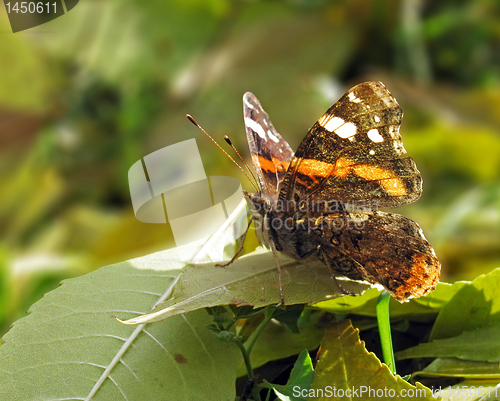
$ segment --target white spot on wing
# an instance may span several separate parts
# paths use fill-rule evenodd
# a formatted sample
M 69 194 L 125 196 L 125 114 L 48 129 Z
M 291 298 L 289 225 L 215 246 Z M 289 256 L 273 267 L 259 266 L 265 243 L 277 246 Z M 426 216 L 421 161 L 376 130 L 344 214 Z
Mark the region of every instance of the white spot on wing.
M 374 150 L 370 150 L 369 153 L 370 155 L 374 155 L 375 153 L 375 151 Z
M 384 138 L 382 137 L 377 129 L 370 129 L 372 130 L 368 131 L 367 135 L 370 140 L 374 142 L 383 142 Z
M 273 134 L 271 130 L 268 130 L 267 133 L 270 139 L 277 143 L 279 142 L 279 138 L 275 135 Z
M 400 139 L 400 132 L 399 134 L 400 126 L 398 125 L 392 125 L 390 126 L 389 127 L 389 134 L 390 134 L 392 138 L 396 139 Z
M 406 154 L 406 151 L 401 141 L 394 141 L 394 146 L 396 153 L 401 154 L 399 155 Z
M 244 97 L 244 102 L 247 107 L 251 109 L 254 109 L 254 106 L 248 101 L 246 97 Z
M 348 122 L 335 129 L 335 133 L 342 138 L 347 138 L 356 135 L 357 129 L 355 124 Z
M 325 123 L 329 120 L 330 116 L 327 114 L 325 114 L 318 119 L 318 124 L 323 127 L 324 127 Z
M 349 100 L 355 103 L 360 103 L 361 101 L 361 99 L 357 98 L 352 91 L 348 95 Z
M 381 120 L 379 116 L 375 115 L 374 117 L 374 121 L 376 122 L 380 122 L 380 120 Z
M 248 117 L 244 117 L 245 125 L 251 129 L 258 134 L 261 138 L 265 140 L 266 139 L 266 134 L 262 126 L 255 121 Z
M 323 124 L 320 123 L 324 128 L 331 132 L 335 131 L 338 128 L 346 122 L 341 118 L 337 117 L 333 117 L 323 125 Z

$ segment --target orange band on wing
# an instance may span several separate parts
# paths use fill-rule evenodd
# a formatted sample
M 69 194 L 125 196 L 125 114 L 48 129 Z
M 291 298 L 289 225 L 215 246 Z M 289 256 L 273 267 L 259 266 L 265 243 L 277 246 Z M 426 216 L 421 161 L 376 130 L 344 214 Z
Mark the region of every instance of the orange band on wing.
M 339 158 L 333 166 L 333 164 L 312 159 L 302 159 L 296 171 L 315 180 L 315 177 L 327 177 L 333 175 L 342 178 L 346 178 L 350 172 L 368 181 L 379 181 L 381 185 L 388 194 L 392 196 L 403 196 L 407 194 L 406 187 L 402 179 L 398 177 L 391 171 L 377 166 L 366 164 L 357 164 L 353 161 L 345 158 Z
M 360 177 L 369 181 L 379 181 L 381 185 L 388 194 L 392 196 L 403 196 L 407 194 L 406 187 L 403 181 L 398 177 L 391 171 L 372 165 L 361 164 L 353 167 L 354 174 Z
M 335 168 L 333 174 L 341 178 L 346 178 L 352 169 L 352 166 L 356 163 L 351 160 L 343 158 L 339 158 L 336 162 L 335 164 Z
M 301 159 L 297 172 L 310 177 L 326 177 L 330 176 L 334 167 L 331 163 L 324 162 L 312 159 Z
M 335 164 L 320 161 L 312 159 L 302 159 L 297 170 L 300 173 L 306 175 L 310 177 L 328 177 L 334 175 L 340 178 L 346 178 L 352 169 L 352 166 L 356 164 L 349 159 L 339 158 Z
M 258 165 L 262 170 L 267 171 L 272 173 L 276 173 L 276 171 L 283 172 L 288 168 L 290 162 L 283 162 L 278 159 L 273 157 L 271 161 L 267 159 L 262 156 L 254 155 L 253 157 L 254 161 L 254 165 Z
M 278 165 L 278 170 L 281 172 L 283 172 L 287 170 L 290 164 L 290 162 L 288 161 L 280 161 L 279 159 L 273 158 L 272 157 L 273 162 L 277 167 Z

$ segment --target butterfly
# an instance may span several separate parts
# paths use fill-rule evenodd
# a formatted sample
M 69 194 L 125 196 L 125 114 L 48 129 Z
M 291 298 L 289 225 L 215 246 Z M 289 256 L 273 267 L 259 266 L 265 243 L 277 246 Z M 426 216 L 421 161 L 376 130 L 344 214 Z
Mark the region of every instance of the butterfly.
M 256 97 L 248 91 L 243 97 L 244 117 L 248 142 L 259 189 L 255 194 L 245 193 L 260 242 L 275 253 L 281 252 L 295 259 L 317 258 L 325 264 L 333 277 L 340 276 L 382 285 L 399 302 L 426 295 L 434 289 L 440 277 L 440 262 L 417 223 L 400 215 L 378 211 L 382 207 L 393 207 L 413 202 L 420 197 L 422 190 L 422 179 L 414 161 L 406 155 L 399 130 L 403 113 L 395 99 L 381 82 L 364 82 L 350 89 L 320 117 L 308 132 L 295 153 L 290 146 L 276 130 Z M 275 257 L 278 266 L 281 303 L 285 303 L 279 260 Z

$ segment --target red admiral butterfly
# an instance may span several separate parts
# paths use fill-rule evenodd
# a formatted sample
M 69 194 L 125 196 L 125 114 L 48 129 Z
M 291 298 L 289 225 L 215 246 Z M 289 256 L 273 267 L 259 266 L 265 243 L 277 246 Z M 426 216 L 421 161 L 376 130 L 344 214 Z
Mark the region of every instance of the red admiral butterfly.
M 254 194 L 245 193 L 261 243 L 275 252 L 281 252 L 299 260 L 308 257 L 319 258 L 329 269 L 332 274 L 383 285 L 399 302 L 425 295 L 434 289 L 439 279 L 440 263 L 417 223 L 400 215 L 376 211 L 380 207 L 393 207 L 413 202 L 421 196 L 422 179 L 413 159 L 402 156 L 406 153 L 399 131 L 402 118 L 402 111 L 395 99 L 381 82 L 366 82 L 353 87 L 344 95 L 312 126 L 295 153 L 275 129 L 256 97 L 250 91 L 244 95 L 244 117 L 251 156 L 261 190 Z M 280 282 L 281 303 L 285 303 L 279 265 L 276 257 Z

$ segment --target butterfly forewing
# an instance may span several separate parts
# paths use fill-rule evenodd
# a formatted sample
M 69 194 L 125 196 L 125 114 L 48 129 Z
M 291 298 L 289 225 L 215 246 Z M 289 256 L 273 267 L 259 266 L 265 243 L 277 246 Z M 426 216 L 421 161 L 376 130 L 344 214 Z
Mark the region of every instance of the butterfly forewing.
M 280 185 L 285 177 L 288 167 L 293 156 L 293 152 L 289 145 L 275 129 L 268 116 L 255 96 L 251 92 L 246 92 L 243 98 L 245 126 L 253 164 L 261 187 L 261 195 L 272 201 L 276 201 L 279 191 Z
M 421 179 L 419 171 L 411 158 L 400 158 L 406 153 L 399 132 L 402 116 L 401 108 L 383 84 L 378 82 L 366 82 L 351 89 L 316 122 L 303 140 L 291 162 L 290 171 L 279 198 L 285 200 L 310 200 L 327 199 L 339 201 L 343 203 L 376 203 L 376 207 L 395 206 L 415 201 L 421 195 Z

